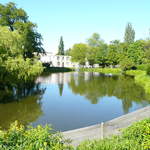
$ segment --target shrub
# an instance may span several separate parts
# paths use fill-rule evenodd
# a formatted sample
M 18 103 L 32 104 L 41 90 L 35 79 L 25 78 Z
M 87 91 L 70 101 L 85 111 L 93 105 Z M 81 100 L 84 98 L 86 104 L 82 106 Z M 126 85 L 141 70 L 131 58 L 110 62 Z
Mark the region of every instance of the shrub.
M 121 59 L 120 66 L 123 71 L 129 70 L 136 67 L 135 66 L 135 65 L 133 61 L 129 58 L 125 57 L 122 61 Z
M 146 71 L 147 75 L 150 75 L 150 65 L 148 65 Z
M 138 70 L 141 70 L 146 71 L 149 66 L 149 64 L 140 64 L 142 65 L 138 65 L 136 66 Z
M 71 147 L 64 144 L 67 141 L 65 141 L 60 133 L 52 133 L 52 129 L 48 126 L 44 127 L 40 126 L 35 127 L 37 128 L 30 127 L 26 128 L 22 125 L 21 126 L 18 122 L 14 122 L 7 131 L 0 131 L 0 149 L 3 150 L 67 150 L 65 149 L 70 150 L 71 148 Z

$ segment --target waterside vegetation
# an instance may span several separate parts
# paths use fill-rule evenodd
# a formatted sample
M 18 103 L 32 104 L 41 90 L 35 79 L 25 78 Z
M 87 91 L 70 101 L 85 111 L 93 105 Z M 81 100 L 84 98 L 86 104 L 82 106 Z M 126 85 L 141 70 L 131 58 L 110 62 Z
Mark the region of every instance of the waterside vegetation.
M 93 72 L 97 72 L 106 74 L 121 75 L 121 74 L 126 75 L 133 76 L 135 80 L 135 82 L 144 88 L 146 93 L 150 94 L 150 83 L 149 68 L 147 64 L 146 67 L 145 66 L 144 64 L 144 66 L 147 69 L 143 69 L 143 66 L 142 68 L 140 67 L 142 66 L 138 67 L 139 69 L 141 68 L 142 69 L 140 70 L 128 70 L 124 71 L 119 68 L 82 68 L 80 69 L 81 73 L 82 71 Z
M 27 128 L 17 122 L 13 123 L 7 131 L 0 130 L 0 149 L 5 150 L 36 150 L 132 150 L 149 150 L 150 148 L 150 119 L 145 119 L 145 120 L 135 123 L 129 127 L 125 129 L 122 130 L 122 134 L 120 135 L 114 136 L 100 140 L 101 139 L 85 141 L 78 146 L 74 147 L 69 144 L 72 141 L 68 140 L 65 140 L 61 133 L 55 132 L 49 127 L 47 125 L 46 127 L 38 126 L 35 128 L 31 127 L 27 127 Z

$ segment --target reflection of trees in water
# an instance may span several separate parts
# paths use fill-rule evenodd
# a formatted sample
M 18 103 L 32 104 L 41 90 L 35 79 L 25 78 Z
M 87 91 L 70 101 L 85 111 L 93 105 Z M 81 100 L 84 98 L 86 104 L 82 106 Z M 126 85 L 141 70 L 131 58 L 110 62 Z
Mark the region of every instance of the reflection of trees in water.
M 77 79 L 75 79 L 74 75 L 72 75 L 71 80 L 69 84 L 70 87 L 75 94 L 79 94 L 86 97 L 87 99 L 91 101 L 92 104 L 97 104 L 100 98 L 104 96 L 114 96 L 122 100 L 122 104 L 123 106 L 124 112 L 128 112 L 131 107 L 133 102 L 140 103 L 145 103 L 143 102 L 150 103 L 150 98 L 149 96 L 145 94 L 145 92 L 143 88 L 135 84 L 134 79 L 130 77 L 124 76 L 111 76 L 107 77 L 103 75 L 99 76 L 94 76 L 94 73 L 89 73 L 85 75 L 82 73 L 81 75 L 80 73 Z M 88 75 L 88 80 L 87 78 Z
M 63 90 L 64 84 L 62 83 L 60 84 L 58 84 L 59 91 L 59 95 L 62 96 L 63 92 Z
M 30 84 L 23 86 L 17 89 L 13 89 L 13 91 L 12 92 L 10 88 L 7 92 L 0 93 L 0 126 L 3 128 L 8 128 L 9 124 L 15 121 L 16 120 L 18 120 L 24 124 L 26 124 L 25 125 L 35 121 L 42 113 L 41 106 L 41 102 L 42 96 L 44 93 L 46 89 L 45 88 L 41 88 L 39 84 L 30 83 Z
M 0 89 L 0 103 L 4 103 L 16 101 L 17 99 L 17 101 L 20 100 L 25 97 L 33 95 L 42 95 L 44 93 L 45 89 L 41 89 L 40 84 L 36 84 L 33 82 L 31 82 L 31 83 L 19 85 L 16 87 L 11 86 L 4 90 L 2 89 Z

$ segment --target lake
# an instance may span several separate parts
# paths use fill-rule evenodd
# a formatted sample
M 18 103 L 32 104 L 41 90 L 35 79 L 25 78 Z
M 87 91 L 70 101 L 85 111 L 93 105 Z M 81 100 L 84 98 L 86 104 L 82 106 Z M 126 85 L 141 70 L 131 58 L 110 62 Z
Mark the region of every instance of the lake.
M 9 124 L 14 121 L 18 120 L 26 125 L 31 125 L 35 126 L 39 124 L 43 125 L 47 124 L 51 124 L 55 130 L 64 131 L 83 127 L 96 124 L 102 122 L 107 121 L 146 106 L 150 104 L 150 96 L 145 93 L 144 89 L 135 83 L 133 78 L 128 76 L 113 76 L 110 74 L 106 75 L 98 73 L 89 73 L 69 72 L 67 73 L 54 73 L 47 75 L 38 77 L 35 84 L 10 98 L 10 96 L 8 101 L 0 101 L 0 126 L 3 128 L 8 128 Z M 0 96 L 5 95 L 1 91 Z

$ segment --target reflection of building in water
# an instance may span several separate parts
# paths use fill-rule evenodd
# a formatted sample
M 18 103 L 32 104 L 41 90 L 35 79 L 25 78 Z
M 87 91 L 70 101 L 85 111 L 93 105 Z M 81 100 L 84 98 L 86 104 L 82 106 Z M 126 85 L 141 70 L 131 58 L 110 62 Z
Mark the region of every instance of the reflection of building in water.
M 36 83 L 45 83 L 49 84 L 47 83 L 56 84 L 63 84 L 68 83 L 70 82 L 72 77 L 76 82 L 81 75 L 84 76 L 84 80 L 87 81 L 85 80 L 89 80 L 93 73 L 94 74 L 96 73 L 86 72 L 82 73 L 74 72 L 68 72 L 66 73 L 53 73 L 48 76 L 41 76 L 37 78 Z M 97 75 L 99 74 L 98 72 Z
M 53 84 L 57 84 L 59 89 L 60 96 L 62 96 L 64 84 L 68 84 L 71 82 L 72 78 L 77 86 L 79 84 L 79 80 L 82 75 L 82 79 L 86 81 L 90 80 L 91 76 L 93 76 L 94 73 L 90 72 L 79 73 L 77 72 L 68 72 L 66 73 L 53 73 L 48 76 L 41 76 L 37 78 L 36 83 L 40 83 Z M 97 74 L 99 74 L 98 72 Z
M 39 83 L 46 83 L 57 84 L 61 84 L 68 83 L 70 81 L 71 75 L 73 73 L 53 73 L 48 76 L 41 76 L 37 78 L 36 82 Z

